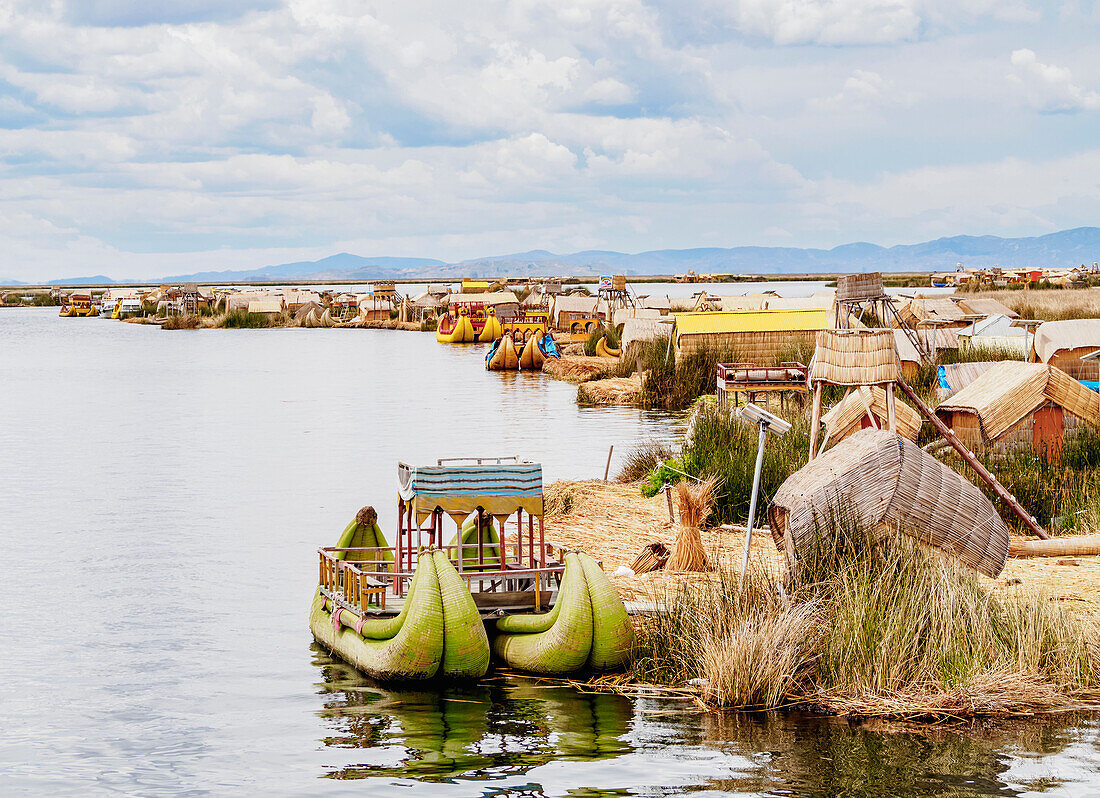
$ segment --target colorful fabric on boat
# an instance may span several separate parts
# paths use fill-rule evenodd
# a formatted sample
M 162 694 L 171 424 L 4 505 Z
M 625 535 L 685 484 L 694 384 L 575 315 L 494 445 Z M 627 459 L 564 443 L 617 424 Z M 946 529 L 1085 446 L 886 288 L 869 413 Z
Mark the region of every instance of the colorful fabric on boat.
M 540 463 L 523 462 L 515 463 L 456 466 L 410 466 L 399 462 L 399 496 L 411 505 L 417 521 L 421 522 L 437 508 L 453 517 L 464 517 L 480 508 L 494 517 L 508 516 L 521 509 L 535 516 L 543 515 L 542 469 Z

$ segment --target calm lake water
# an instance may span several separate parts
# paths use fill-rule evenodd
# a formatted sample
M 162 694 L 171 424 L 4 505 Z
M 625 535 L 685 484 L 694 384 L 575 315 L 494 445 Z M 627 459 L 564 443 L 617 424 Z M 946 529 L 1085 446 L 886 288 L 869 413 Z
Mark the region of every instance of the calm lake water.
M 367 330 L 168 331 L 98 319 L 62 319 L 48 309 L 0 311 L 2 448 L 0 463 L 0 795 L 280 795 L 565 796 L 716 794 L 727 795 L 1100 795 L 1100 730 L 1094 720 L 955 729 L 863 724 L 796 714 L 698 716 L 676 701 L 626 699 L 503 679 L 457 688 L 397 688 L 369 683 L 313 646 L 306 611 L 316 581 L 315 546 L 331 543 L 360 506 L 374 503 L 387 530 L 395 525 L 397 459 L 426 463 L 445 456 L 516 454 L 543 461 L 547 478 L 601 476 L 609 444 L 618 456 L 643 437 L 673 438 L 683 420 L 626 409 L 578 409 L 574 387 L 536 375 L 487 373 L 481 347 L 441 347 L 431 335 Z

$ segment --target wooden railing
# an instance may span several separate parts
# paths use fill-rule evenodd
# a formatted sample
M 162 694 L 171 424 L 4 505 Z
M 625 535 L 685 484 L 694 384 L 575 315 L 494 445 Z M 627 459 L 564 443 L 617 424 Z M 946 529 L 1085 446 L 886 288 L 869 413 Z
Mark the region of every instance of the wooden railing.
M 319 562 L 319 583 L 325 595 L 348 609 L 370 612 L 385 612 L 387 597 L 399 597 L 404 595 L 415 570 L 397 571 L 394 560 L 385 557 L 383 553 L 393 554 L 394 548 L 318 548 Z M 519 543 L 500 544 L 502 563 L 491 562 L 463 567 L 458 545 L 440 547 L 446 552 L 477 601 L 484 605 L 493 605 L 510 597 L 529 594 L 535 608 L 544 608 L 556 581 L 560 581 L 564 566 L 559 563 L 529 567 L 508 558 L 509 550 L 518 551 Z M 468 543 L 460 548 L 469 556 L 478 550 L 476 544 Z

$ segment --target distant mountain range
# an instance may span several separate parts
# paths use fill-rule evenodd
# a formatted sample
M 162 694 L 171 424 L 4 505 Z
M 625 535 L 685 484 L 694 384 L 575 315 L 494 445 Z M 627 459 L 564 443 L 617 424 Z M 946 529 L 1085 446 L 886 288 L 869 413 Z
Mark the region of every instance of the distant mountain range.
M 423 258 L 367 257 L 343 253 L 317 260 L 280 264 L 254 269 L 198 272 L 143 280 L 117 280 L 102 276 L 53 280 L 51 284 L 109 284 L 115 282 L 173 283 L 188 282 L 275 282 L 297 280 L 332 282 L 380 279 L 412 279 L 546 275 L 585 276 L 610 273 L 634 275 L 670 275 L 684 272 L 750 274 L 794 274 L 881 271 L 942 271 L 955 269 L 955 265 L 1016 267 L 1025 266 L 1063 267 L 1100 260 L 1100 227 L 1082 227 L 1035 237 L 957 236 L 917 244 L 883 247 L 868 243 L 853 243 L 826 250 L 785 247 L 751 247 L 656 250 L 634 254 L 595 250 L 561 254 L 540 250 L 454 262 Z M 24 284 L 11 280 L 4 285 Z

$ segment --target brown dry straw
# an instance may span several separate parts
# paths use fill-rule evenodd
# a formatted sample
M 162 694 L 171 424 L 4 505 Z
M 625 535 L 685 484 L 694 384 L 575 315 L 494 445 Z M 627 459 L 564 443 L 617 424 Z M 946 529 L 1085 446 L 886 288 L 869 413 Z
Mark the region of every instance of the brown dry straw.
M 705 481 L 693 484 L 690 480 L 683 480 L 676 485 L 677 501 L 680 513 L 680 527 L 677 533 L 674 550 L 666 565 L 667 569 L 673 571 L 710 571 L 711 567 L 701 540 L 700 528 L 710 514 L 712 501 L 717 481 L 713 476 Z
M 670 551 L 666 545 L 658 540 L 647 545 L 629 567 L 637 575 L 651 572 L 663 568 L 670 557 Z

